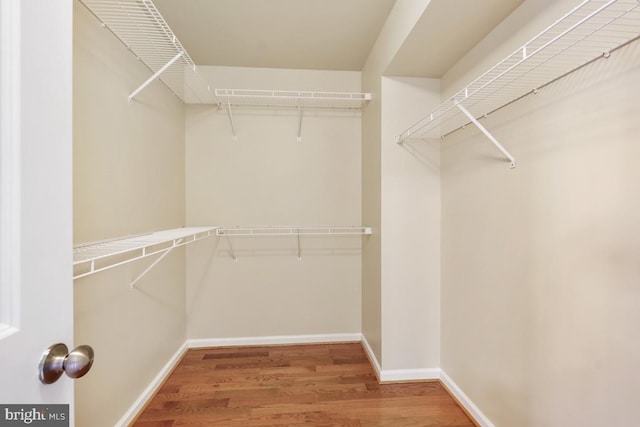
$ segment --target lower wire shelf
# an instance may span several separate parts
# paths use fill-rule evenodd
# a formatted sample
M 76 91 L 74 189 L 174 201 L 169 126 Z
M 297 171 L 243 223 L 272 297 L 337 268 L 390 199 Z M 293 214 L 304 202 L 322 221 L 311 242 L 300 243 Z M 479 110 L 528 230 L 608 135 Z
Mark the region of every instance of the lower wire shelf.
M 302 256 L 301 241 L 301 236 L 353 236 L 372 235 L 372 227 L 354 226 L 259 226 L 245 227 L 237 226 L 235 227 L 220 227 L 216 229 L 216 235 L 227 237 L 230 255 L 234 262 L 238 261 L 231 241 L 231 237 L 251 237 L 288 236 L 297 238 L 297 257 L 300 261 Z
M 83 277 L 154 255 L 161 256 L 130 285 L 131 287 L 158 262 L 175 248 L 215 235 L 216 227 L 184 227 L 122 238 L 78 245 L 73 249 L 74 259 L 73 263 L 74 271 L 74 280 Z
M 347 236 L 370 235 L 372 231 L 371 227 L 353 226 L 271 226 L 249 227 L 223 227 L 206 226 L 202 227 L 186 227 L 97 242 L 76 245 L 73 250 L 74 258 L 73 264 L 74 272 L 74 280 L 158 254 L 158 258 L 130 283 L 130 289 L 147 273 L 168 254 L 176 248 L 200 240 L 213 236 L 240 237 L 281 236 L 292 236 L 298 238 L 298 255 L 300 259 L 300 236 Z M 236 259 L 232 248 L 232 258 Z
M 243 227 L 218 227 L 215 233 L 219 236 L 235 236 L 248 237 L 271 236 L 286 236 L 309 235 L 369 235 L 373 233 L 371 227 L 353 226 L 265 226 Z

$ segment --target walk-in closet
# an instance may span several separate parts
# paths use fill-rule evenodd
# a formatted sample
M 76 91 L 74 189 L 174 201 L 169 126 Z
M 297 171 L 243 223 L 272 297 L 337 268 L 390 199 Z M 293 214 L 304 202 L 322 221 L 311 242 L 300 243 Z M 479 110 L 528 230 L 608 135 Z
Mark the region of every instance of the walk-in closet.
M 635 426 L 635 398 L 640 391 L 640 210 L 640 142 L 640 0 L 70 0 L 3 0 L 0 10 L 1 166 L 0 349 L 8 367 L 0 370 L 0 404 L 54 405 L 76 427 L 223 425 L 455 425 L 491 427 Z

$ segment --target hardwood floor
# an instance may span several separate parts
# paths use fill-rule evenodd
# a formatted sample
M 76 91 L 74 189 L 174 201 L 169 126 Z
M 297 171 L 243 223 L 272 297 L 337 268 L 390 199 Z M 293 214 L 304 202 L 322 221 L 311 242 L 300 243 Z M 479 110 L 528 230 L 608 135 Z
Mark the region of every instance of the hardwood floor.
M 197 349 L 188 352 L 133 425 L 137 427 L 224 426 L 350 426 L 402 427 L 433 426 L 470 427 L 474 425 L 439 382 L 418 382 L 398 384 L 379 384 L 360 343 L 337 344 Z

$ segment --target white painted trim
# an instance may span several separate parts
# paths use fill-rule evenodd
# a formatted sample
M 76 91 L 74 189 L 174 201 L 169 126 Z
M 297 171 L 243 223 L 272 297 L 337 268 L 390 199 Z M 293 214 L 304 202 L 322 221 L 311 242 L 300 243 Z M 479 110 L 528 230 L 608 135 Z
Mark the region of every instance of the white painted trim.
M 423 369 L 411 369 L 389 370 L 382 370 L 379 380 L 381 383 L 394 382 L 420 381 L 433 380 L 439 380 L 441 371 L 439 368 L 427 368 Z
M 131 424 L 146 405 L 148 403 L 165 380 L 172 372 L 188 349 L 186 341 L 176 352 L 160 371 L 154 379 L 150 383 L 138 398 L 116 424 L 115 427 L 125 427 Z
M 448 390 L 474 419 L 481 427 L 495 427 L 488 417 L 484 414 L 462 390 L 443 370 L 440 370 L 440 379 L 442 383 Z
M 334 343 L 349 342 L 360 342 L 362 337 L 361 333 L 346 333 L 342 334 L 297 335 L 285 336 L 248 337 L 234 338 L 188 339 L 187 344 L 189 348 L 225 347 L 240 346 L 271 345 L 308 344 Z
M 0 2 L 0 92 L 2 96 L 0 100 L 0 300 L 0 339 L 17 332 L 20 325 L 20 234 L 21 230 L 20 211 L 20 61 L 20 0 L 10 0 Z
M 365 336 L 363 334 L 361 342 L 364 349 L 371 363 L 379 382 L 381 383 L 392 382 L 399 382 L 432 380 L 436 380 L 440 379 L 440 368 L 411 369 L 391 370 L 383 370 Z
M 367 355 L 376 375 L 378 381 L 380 381 L 382 368 L 366 338 L 363 334 L 361 337 L 361 343 Z

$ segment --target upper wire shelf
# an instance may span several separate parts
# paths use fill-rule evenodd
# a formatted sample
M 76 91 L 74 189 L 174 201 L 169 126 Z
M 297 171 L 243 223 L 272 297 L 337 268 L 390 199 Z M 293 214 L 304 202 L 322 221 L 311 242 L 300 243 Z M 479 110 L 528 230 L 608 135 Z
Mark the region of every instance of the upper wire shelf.
M 219 236 L 259 237 L 260 236 L 287 236 L 310 235 L 334 235 L 338 236 L 357 235 L 369 235 L 373 233 L 371 227 L 351 226 L 257 226 L 255 227 L 220 227 L 216 229 L 216 234 Z
M 348 109 L 358 109 L 362 108 L 363 104 L 371 100 L 371 93 L 327 92 L 297 91 L 263 90 L 231 89 L 215 89 L 215 96 L 221 104 L 235 106 L 283 107 L 300 108 L 325 108 Z
M 128 97 L 130 101 L 147 85 L 158 78 L 178 97 L 185 103 L 215 103 L 211 89 L 202 76 L 191 58 L 163 18 L 151 0 L 79 0 L 134 54 L 155 74 Z
M 74 247 L 73 253 L 74 279 L 76 279 L 154 255 L 162 255 L 130 285 L 132 286 L 160 260 L 173 249 L 214 235 L 215 227 L 185 227 L 176 229 L 167 230 L 124 238 L 78 245 Z
M 471 117 L 480 118 L 537 90 L 599 57 L 608 57 L 610 52 L 640 37 L 640 0 L 586 0 L 451 97 L 396 138 L 399 143 L 411 138 L 441 137 L 470 123 Z

